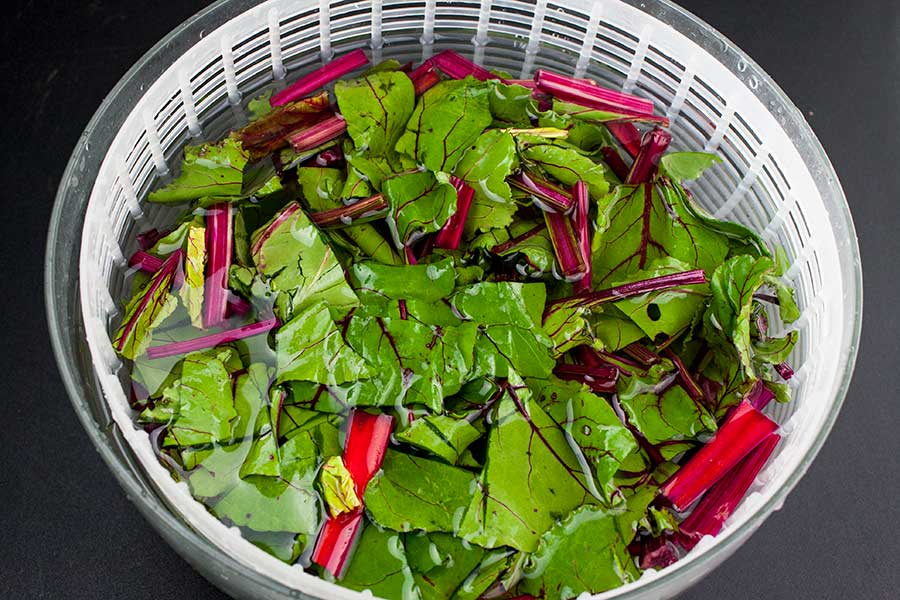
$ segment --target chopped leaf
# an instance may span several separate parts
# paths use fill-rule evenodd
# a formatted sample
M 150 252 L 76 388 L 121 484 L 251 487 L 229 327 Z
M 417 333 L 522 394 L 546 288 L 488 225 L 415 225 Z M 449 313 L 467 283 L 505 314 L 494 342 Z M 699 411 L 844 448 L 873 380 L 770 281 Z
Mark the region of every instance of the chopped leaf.
M 464 450 L 473 442 L 482 436 L 482 432 L 465 419 L 457 418 L 446 415 L 429 415 L 417 419 L 406 429 L 396 435 L 397 440 L 433 454 L 449 464 L 456 464 Z
M 450 466 L 440 462 L 416 457 L 396 451 L 387 451 L 382 467 L 382 472 L 374 477 L 367 487 L 364 498 L 366 512 L 374 522 L 383 527 L 399 531 L 454 532 L 457 527 L 469 503 L 475 478 L 474 474 L 467 470 Z
M 421 596 L 409 567 L 401 534 L 387 530 L 382 530 L 374 525 L 365 525 L 348 567 L 338 583 L 347 588 L 360 591 L 369 590 L 373 595 L 383 598 L 401 598 L 405 600 L 419 600 Z
M 408 534 L 404 540 L 410 567 L 423 600 L 443 600 L 453 597 L 456 590 L 480 564 L 486 553 L 484 549 L 468 544 L 452 535 L 443 533 L 432 533 L 428 534 Z
M 147 201 L 161 203 L 178 203 L 212 196 L 221 198 L 242 196 L 244 170 L 250 158 L 249 153 L 243 149 L 239 141 L 232 138 L 225 138 L 222 142 L 185 147 L 180 175 L 168 185 L 149 194 Z
M 192 324 L 196 327 L 202 327 L 202 316 L 204 281 L 204 268 L 206 261 L 206 231 L 201 222 L 190 226 L 188 231 L 186 248 L 184 282 L 180 290 L 180 295 L 183 303 L 186 307 L 190 316 Z
M 357 148 L 367 150 L 374 156 L 382 156 L 391 151 L 402 133 L 413 110 L 415 102 L 413 84 L 405 73 L 398 71 L 380 71 L 375 73 L 371 72 L 357 79 L 340 81 L 335 86 L 335 94 L 339 108 L 347 123 L 348 133 Z
M 594 501 L 594 496 L 583 469 L 569 445 L 565 435 L 534 399 L 518 378 L 512 377 L 506 392 L 493 411 L 493 426 L 489 433 L 486 463 L 478 481 L 478 486 L 459 528 L 458 535 L 467 541 L 490 548 L 507 545 L 529 553 L 537 549 L 540 538 L 561 517 L 577 507 Z
M 670 152 L 661 158 L 659 164 L 659 172 L 679 182 L 696 179 L 701 176 L 703 172 L 714 165 L 722 162 L 717 155 L 701 152 Z
M 290 203 L 268 223 L 253 234 L 251 252 L 259 274 L 268 278 L 273 291 L 277 293 L 276 307 L 283 322 L 289 321 L 292 316 L 304 308 L 319 301 L 325 301 L 334 316 L 344 314 L 359 302 L 344 277 L 343 270 L 333 251 L 296 203 Z
M 399 248 L 420 237 L 424 234 L 438 231 L 450 218 L 456 210 L 456 190 L 445 178 L 441 178 L 428 171 L 418 171 L 399 175 L 385 180 L 383 184 L 383 192 L 390 205 L 392 222 L 396 236 L 395 242 Z
M 355 381 L 368 375 L 368 371 L 365 361 L 344 342 L 340 332 L 332 320 L 328 306 L 322 301 L 306 308 L 278 330 L 275 337 L 278 382 L 299 380 L 332 385 Z
M 514 141 L 510 134 L 501 130 L 488 130 L 479 136 L 475 142 L 462 156 L 454 171 L 455 175 L 464 181 L 475 190 L 475 203 L 494 203 L 507 204 L 512 202 L 510 189 L 505 179 L 519 166 Z
M 533 165 L 561 183 L 570 186 L 582 179 L 588 186 L 592 198 L 601 199 L 608 193 L 610 183 L 617 183 L 615 176 L 603 162 L 596 162 L 576 149 L 568 146 L 564 143 L 547 143 L 543 140 L 537 141 L 532 140 L 527 145 L 520 142 L 523 147 L 520 152 L 524 163 Z
M 336 518 L 340 513 L 351 512 L 363 504 L 356 493 L 353 478 L 345 466 L 340 456 L 331 456 L 323 463 L 319 476 L 319 482 L 325 504 L 331 516 Z
M 443 81 L 425 92 L 419 99 L 403 134 L 396 145 L 397 151 L 414 158 L 431 171 L 452 172 L 463 155 L 492 121 L 489 105 L 487 86 L 468 78 L 463 80 Z

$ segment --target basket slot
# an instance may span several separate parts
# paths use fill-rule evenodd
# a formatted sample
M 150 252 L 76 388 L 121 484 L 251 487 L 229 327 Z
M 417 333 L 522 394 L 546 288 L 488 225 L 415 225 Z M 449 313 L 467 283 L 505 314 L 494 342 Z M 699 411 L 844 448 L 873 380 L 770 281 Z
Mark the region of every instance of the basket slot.
M 574 75 L 576 77 L 583 77 L 591 61 L 593 46 L 599 30 L 600 22 L 604 9 L 604 4 L 597 2 L 592 3 L 591 11 L 584 37 L 582 46 L 576 64 Z
M 150 112 L 144 111 L 142 115 L 148 144 L 158 174 L 162 176 L 168 173 L 168 167 L 166 163 L 155 121 Z
M 520 78 L 527 78 L 532 75 L 534 60 L 540 48 L 544 20 L 547 8 L 547 0 L 538 0 L 533 8 L 531 28 L 529 34 L 522 66 L 520 74 Z
M 220 41 L 220 50 L 223 72 L 228 100 L 233 105 L 241 103 L 241 94 L 238 87 L 235 65 L 233 49 L 230 36 L 223 32 Z
M 121 157 L 117 157 L 116 162 L 117 180 L 122 192 L 124 200 L 133 218 L 137 220 L 143 218 L 144 214 L 134 188 L 125 160 Z
M 623 88 L 626 93 L 630 93 L 634 86 L 642 70 L 646 56 L 652 31 L 652 27 L 647 23 L 641 30 L 628 73 Z
M 184 111 L 184 116 L 186 120 L 188 129 L 193 137 L 200 137 L 203 133 L 198 119 L 197 108 L 193 95 L 190 79 L 187 71 L 183 69 L 179 73 L 179 81 L 180 95 Z
M 271 60 L 273 77 L 277 80 L 283 80 L 286 75 L 286 70 L 282 58 L 282 36 L 281 27 L 278 10 L 272 7 L 267 14 L 269 53 Z
M 764 162 L 769 155 L 759 154 L 755 158 L 739 183 L 730 196 L 714 215 L 716 218 L 723 219 L 728 217 L 734 210 L 756 181 L 762 168 Z

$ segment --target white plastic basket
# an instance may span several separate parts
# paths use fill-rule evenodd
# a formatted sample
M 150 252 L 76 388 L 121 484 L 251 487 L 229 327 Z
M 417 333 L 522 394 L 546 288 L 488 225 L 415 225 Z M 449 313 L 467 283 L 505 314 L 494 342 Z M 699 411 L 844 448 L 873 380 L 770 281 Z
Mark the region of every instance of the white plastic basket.
M 271 598 L 295 589 L 322 599 L 361 597 L 279 562 L 220 523 L 159 465 L 144 431 L 134 427 L 126 390 L 127 373 L 111 348 L 110 331 L 128 283 L 125 257 L 133 251 L 135 230 L 167 224 L 175 217 L 171 209 L 142 203 L 144 197 L 177 162 L 185 142 L 217 137 L 246 120 L 243 104 L 263 87 L 296 79 L 336 53 L 363 46 L 374 56 L 417 61 L 450 47 L 482 64 L 527 77 L 538 67 L 594 78 L 604 85 L 648 97 L 672 122 L 675 149 L 715 151 L 725 160 L 692 186 L 697 202 L 718 217 L 735 220 L 762 232 L 768 243 L 784 246 L 791 264 L 784 277 L 795 288 L 803 316 L 791 327 L 801 332 L 794 354 L 793 403 L 770 407 L 785 437 L 751 492 L 716 539 L 706 539 L 680 563 L 599 597 L 657 598 L 676 594 L 724 559 L 776 508 L 806 469 L 828 432 L 846 391 L 858 341 L 861 287 L 855 236 L 840 187 L 828 161 L 799 112 L 756 65 L 713 30 L 669 3 L 572 0 L 526 2 L 513 0 L 455 2 L 375 0 L 346 1 L 272 0 L 250 7 L 251 2 L 232 0 L 219 3 L 177 30 L 122 81 L 146 85 L 137 91 L 118 86 L 97 115 L 100 119 L 114 107 L 118 128 L 103 132 L 104 123 L 93 121 L 61 185 L 54 227 L 66 227 L 65 206 L 78 192 L 87 196 L 78 263 L 80 306 L 91 366 L 117 430 L 112 443 L 96 432 L 98 418 L 90 415 L 73 379 L 90 377 L 87 365 L 75 365 L 59 322 L 53 327 L 57 352 L 85 424 L 107 460 L 111 451 L 131 462 L 128 476 L 142 481 L 139 504 L 179 537 L 191 540 L 180 552 L 204 546 L 203 557 L 188 556 L 206 575 L 235 593 Z M 63 251 L 59 233 L 51 230 L 50 257 Z M 228 583 L 229 578 L 246 575 L 256 588 Z M 48 269 L 48 294 L 53 322 L 54 280 Z M 160 500 L 193 531 L 164 514 Z M 90 150 L 91 138 L 109 145 Z M 92 186 L 77 177 L 96 175 Z

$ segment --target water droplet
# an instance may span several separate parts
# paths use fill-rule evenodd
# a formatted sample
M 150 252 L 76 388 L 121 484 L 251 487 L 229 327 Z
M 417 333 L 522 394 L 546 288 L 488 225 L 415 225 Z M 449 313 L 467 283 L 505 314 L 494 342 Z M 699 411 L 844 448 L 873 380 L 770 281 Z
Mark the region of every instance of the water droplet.
M 736 66 L 736 67 L 739 72 L 743 72 L 747 69 L 747 65 L 746 61 L 742 58 L 741 60 L 740 58 Z
M 751 76 L 748 80 L 748 84 L 750 88 L 756 90 L 759 86 L 759 82 L 758 78 L 754 75 L 755 76 Z
M 592 431 L 590 426 L 586 425 L 582 426 L 582 431 L 583 435 L 588 436 L 590 435 Z

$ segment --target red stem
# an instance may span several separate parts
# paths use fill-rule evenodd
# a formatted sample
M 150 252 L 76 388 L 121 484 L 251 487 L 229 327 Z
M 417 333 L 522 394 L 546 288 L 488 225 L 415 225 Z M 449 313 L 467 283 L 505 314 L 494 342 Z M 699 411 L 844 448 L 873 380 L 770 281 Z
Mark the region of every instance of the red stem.
M 451 182 L 457 190 L 457 208 L 455 212 L 435 237 L 434 247 L 453 250 L 459 247 L 474 194 L 474 189 L 457 177 L 451 176 Z
M 432 87 L 441 81 L 440 75 L 436 70 L 434 64 L 431 60 L 427 60 L 418 67 L 408 74 L 413 84 L 415 95 L 419 96 Z
M 141 250 L 148 250 L 154 246 L 158 241 L 170 233 L 172 233 L 170 229 L 161 231 L 155 228 L 149 230 L 136 235 L 136 239 Z
M 142 250 L 138 250 L 130 257 L 128 263 L 130 267 L 134 267 L 143 272 L 152 274 L 158 271 L 161 267 L 163 263 L 162 259 L 152 255 Z
M 522 172 L 522 173 L 507 178 L 508 183 L 519 189 L 529 193 L 551 209 L 558 212 L 563 213 L 567 212 L 573 206 L 574 200 L 568 193 L 545 181 Z M 546 212 L 546 207 L 540 205 L 540 208 Z
M 593 367 L 581 365 L 567 364 L 559 364 L 554 369 L 554 374 L 561 379 L 578 381 L 587 385 L 596 393 L 614 393 L 616 390 L 616 383 L 619 374 L 619 370 L 611 366 L 601 366 Z
M 369 63 L 368 57 L 361 49 L 357 49 L 330 62 L 315 70 L 288 87 L 272 96 L 270 103 L 273 107 L 282 105 L 302 97 Z
M 572 282 L 583 279 L 588 269 L 576 237 L 572 221 L 567 215 L 555 212 L 548 212 L 544 211 L 543 216 L 550 235 L 551 242 L 555 252 L 560 273 L 565 280 Z
M 658 127 L 646 133 L 642 138 L 639 150 L 627 177 L 624 182 L 631 185 L 649 182 L 655 173 L 662 155 L 672 141 L 672 135 Z
M 206 219 L 206 243 L 207 259 L 203 309 L 203 327 L 208 328 L 217 326 L 226 319 L 228 292 L 227 281 L 232 258 L 233 228 L 233 218 L 230 203 L 218 203 L 207 210 Z
M 344 463 L 353 479 L 357 496 L 363 498 L 365 490 L 371 478 L 380 468 L 389 442 L 393 424 L 393 417 L 381 414 L 375 415 L 358 409 L 351 412 L 343 456 Z M 363 512 L 361 507 L 352 512 L 340 514 L 337 518 L 328 518 L 319 535 L 311 560 L 339 578 L 347 562 L 354 540 L 358 532 Z
M 332 140 L 346 132 L 347 126 L 345 121 L 342 116 L 336 114 L 290 136 L 288 139 L 295 152 L 304 152 L 315 148 L 323 144 Z
M 705 445 L 660 488 L 661 493 L 678 512 L 683 511 L 690 506 L 713 485 L 722 478 L 767 437 L 777 429 L 777 424 L 763 414 L 746 401 L 742 402 L 732 410 L 722 425 L 710 441 Z
M 546 229 L 546 224 L 539 224 L 523 233 L 506 241 L 506 242 L 496 245 L 490 248 L 490 252 L 494 254 L 501 255 L 525 241 L 539 234 Z
M 633 159 L 637 154 L 640 146 L 641 135 L 639 131 L 633 123 L 627 122 L 609 122 L 604 124 L 610 132 L 619 142 Z
M 794 370 L 785 362 L 782 362 L 774 366 L 775 369 L 778 373 L 784 380 L 788 380 L 792 378 L 794 374 Z
M 679 380 L 689 397 L 696 402 L 702 401 L 704 397 L 703 391 L 699 385 L 694 379 L 680 358 L 667 347 L 663 352 L 664 356 L 672 361 L 678 371 Z
M 616 148 L 609 146 L 603 146 L 601 150 L 604 160 L 613 172 L 621 181 L 625 181 L 628 175 L 630 169 Z
M 492 73 L 488 70 L 481 67 L 452 50 L 446 50 L 431 58 L 432 62 L 443 72 L 449 77 L 453 79 L 463 79 L 470 75 L 480 81 L 492 80 L 491 79 L 504 81 Z
M 316 166 L 323 167 L 328 167 L 334 165 L 343 161 L 344 157 L 342 149 L 339 147 L 333 147 L 325 150 L 319 153 L 315 159 Z
M 679 533 L 675 536 L 678 543 L 687 550 L 692 549 L 704 535 L 717 535 L 721 530 L 725 522 L 743 499 L 746 493 L 769 458 L 780 440 L 780 436 L 774 433 L 769 435 L 735 467 L 730 470 L 720 481 L 713 485 L 687 518 L 679 526 Z
M 352 220 L 359 219 L 387 208 L 387 202 L 380 193 L 369 198 L 344 206 L 328 210 L 311 213 L 308 216 L 313 223 L 321 227 L 337 227 L 349 225 Z
M 149 348 L 147 354 L 150 359 L 155 359 L 185 354 L 196 351 L 215 347 L 220 345 L 266 333 L 279 325 L 277 318 L 273 317 L 266 320 L 200 337 L 190 340 L 177 342 Z
M 749 392 L 744 396 L 744 400 L 750 403 L 755 408 L 760 411 L 764 410 L 771 400 L 775 399 L 775 395 L 761 380 L 757 380 L 753 385 Z
M 594 83 L 589 83 L 573 78 L 539 69 L 534 77 L 540 89 L 558 98 L 584 106 L 610 112 L 631 116 L 649 116 L 653 114 L 653 105 L 651 101 L 636 96 L 602 88 Z
M 584 276 L 574 283 L 573 290 L 575 294 L 582 294 L 589 293 L 592 289 L 592 265 L 590 231 L 589 214 L 589 197 L 587 185 L 583 180 L 578 180 L 573 187 L 572 193 L 575 205 L 575 227 L 577 231 L 578 243 L 580 251 L 586 267 Z
M 589 294 L 558 299 L 549 303 L 549 307 L 565 304 L 580 307 L 592 307 L 610 301 L 617 301 L 646 293 L 664 290 L 689 285 L 697 285 L 706 283 L 706 278 L 703 269 L 692 270 L 655 277 L 589 293 Z

